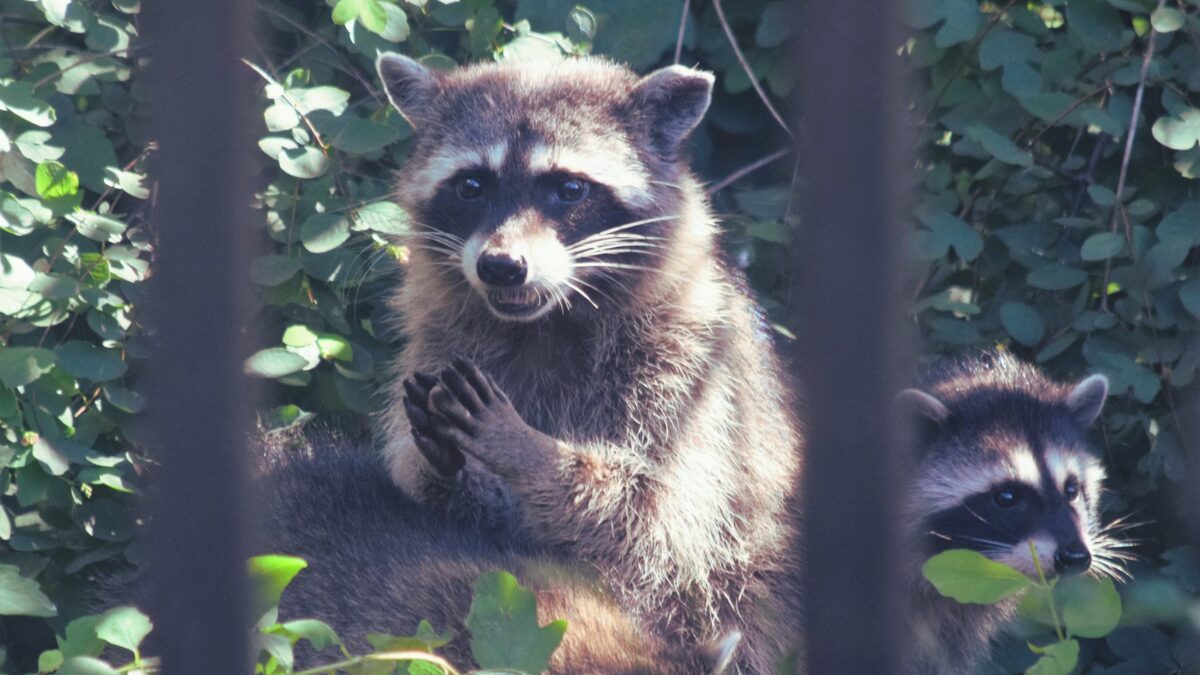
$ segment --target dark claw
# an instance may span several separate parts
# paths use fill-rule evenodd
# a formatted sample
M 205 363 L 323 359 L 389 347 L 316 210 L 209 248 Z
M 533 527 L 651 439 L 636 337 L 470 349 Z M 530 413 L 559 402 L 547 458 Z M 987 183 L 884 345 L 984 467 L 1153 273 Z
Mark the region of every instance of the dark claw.
M 454 368 L 471 386 L 475 391 L 480 400 L 485 404 L 491 404 L 495 398 L 493 392 L 492 388 L 488 383 L 488 378 L 472 363 L 461 357 L 456 357 L 453 362 Z
M 465 458 L 461 451 L 445 444 L 436 442 L 413 427 L 411 433 L 417 448 L 434 469 L 441 475 L 445 477 L 453 476 L 461 470 L 465 464 Z
M 431 423 L 427 411 L 416 405 L 409 397 L 404 397 L 403 402 L 405 410 L 410 422 L 410 426 L 428 431 Z
M 406 394 L 406 400 L 411 401 L 413 405 L 423 408 L 428 407 L 429 388 L 424 388 L 412 380 L 408 379 L 403 381 L 403 387 Z
M 453 392 L 443 387 L 438 387 L 431 396 L 432 404 L 436 410 L 435 414 L 443 416 L 448 426 L 452 425 L 462 431 L 473 436 L 476 429 L 476 422 L 470 415 L 464 405 L 454 396 Z
M 413 379 L 427 391 L 431 390 L 437 383 L 438 379 L 436 376 L 419 372 L 415 372 L 413 375 Z
M 471 385 L 460 373 L 454 370 L 448 369 L 441 374 L 442 381 L 445 386 L 471 414 L 478 415 L 484 409 L 484 404 Z

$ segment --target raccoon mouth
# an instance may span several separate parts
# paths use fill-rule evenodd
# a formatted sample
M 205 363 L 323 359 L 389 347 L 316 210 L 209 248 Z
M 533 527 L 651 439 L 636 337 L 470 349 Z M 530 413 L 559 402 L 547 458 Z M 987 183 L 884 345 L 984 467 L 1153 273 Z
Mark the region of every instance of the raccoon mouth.
M 515 318 L 529 318 L 537 314 L 543 308 L 544 303 L 540 293 L 530 286 L 520 286 L 522 287 L 499 289 L 489 289 L 487 293 L 487 301 L 497 313 Z

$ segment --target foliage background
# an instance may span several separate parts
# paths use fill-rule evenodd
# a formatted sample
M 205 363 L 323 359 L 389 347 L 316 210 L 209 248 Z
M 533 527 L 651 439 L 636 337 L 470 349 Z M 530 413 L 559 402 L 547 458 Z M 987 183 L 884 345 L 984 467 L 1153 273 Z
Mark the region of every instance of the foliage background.
M 1105 638 L 1085 641 L 1078 672 L 1155 673 L 1200 669 L 1200 644 L 1183 615 L 1200 589 L 1200 558 L 1182 539 L 1183 524 L 1173 490 L 1190 475 L 1179 423 L 1200 362 L 1196 335 L 1200 313 L 1200 191 L 1200 0 L 987 1 L 915 0 L 908 15 L 914 35 L 900 50 L 926 88 L 915 97 L 920 160 L 911 314 L 930 355 L 1001 345 L 1067 379 L 1104 371 L 1115 385 L 1097 442 L 1113 476 L 1104 506 L 1107 519 L 1132 512 L 1142 521 L 1136 583 L 1122 587 L 1126 623 Z M 793 75 L 782 50 L 789 36 L 783 2 L 684 0 L 584 0 L 582 9 L 561 0 L 344 0 L 307 3 L 261 0 L 259 51 L 246 72 L 261 81 L 257 186 L 263 236 L 271 250 L 247 272 L 261 289 L 264 326 L 274 342 L 247 362 L 250 370 L 277 383 L 265 423 L 282 428 L 317 416 L 355 426 L 373 411 L 375 377 L 397 345 L 382 319 L 380 297 L 401 276 L 407 253 L 388 238 L 405 230 L 403 215 L 388 202 L 390 172 L 403 162 L 411 129 L 385 103 L 371 68 L 379 49 L 401 51 L 440 67 L 473 60 L 543 58 L 560 52 L 607 54 L 642 71 L 677 60 L 718 73 L 717 99 L 692 144 L 695 168 L 711 185 L 732 260 L 746 271 L 768 310 L 782 317 L 788 245 L 796 245 L 790 188 L 795 179 L 789 138 L 770 113 L 791 93 Z M 153 256 L 154 141 L 146 135 L 140 74 L 148 46 L 138 40 L 139 0 L 3 0 L 0 7 L 0 462 L 0 645 L 57 635 L 78 615 L 88 578 L 105 565 L 139 558 L 132 492 L 148 462 L 137 447 L 138 381 L 149 337 L 138 319 Z M 1045 639 L 1045 627 L 1000 645 L 988 672 L 1020 672 L 1033 662 L 1024 639 Z

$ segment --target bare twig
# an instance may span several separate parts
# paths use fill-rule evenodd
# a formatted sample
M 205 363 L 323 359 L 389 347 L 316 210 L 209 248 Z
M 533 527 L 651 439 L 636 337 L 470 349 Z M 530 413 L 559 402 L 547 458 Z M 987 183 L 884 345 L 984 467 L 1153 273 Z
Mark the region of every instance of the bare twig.
M 771 102 L 759 83 L 756 75 L 746 59 L 737 42 L 730 25 L 723 11 L 721 0 L 713 0 L 713 5 L 720 23 L 734 53 L 741 66 L 745 72 L 752 86 L 767 109 L 789 137 L 795 138 L 794 134 L 782 116 Z
M 299 104 L 286 90 L 280 83 L 262 68 L 246 59 L 240 59 L 243 63 L 260 75 L 266 82 L 278 86 L 282 97 L 301 119 L 312 134 L 319 148 L 325 156 L 329 156 L 328 146 L 324 141 L 321 135 Z
M 684 0 L 684 4 L 682 10 L 674 56 L 673 63 L 677 65 L 680 63 L 688 16 L 689 14 L 691 0 Z
M 148 45 L 137 45 L 110 52 L 98 53 L 94 53 L 80 59 L 68 66 L 46 76 L 34 83 L 34 89 L 38 89 L 60 77 L 68 71 L 80 66 L 91 63 L 106 57 L 115 57 L 119 54 L 123 54 L 127 56 L 137 50 L 145 48 Z
M 1144 96 L 1145 85 L 1149 68 L 1155 49 L 1158 32 L 1152 28 L 1148 40 L 1140 71 L 1138 87 L 1137 87 L 1131 113 L 1117 186 L 1115 194 L 1114 210 L 1110 220 L 1110 231 L 1115 231 L 1117 224 L 1117 214 L 1121 209 L 1123 191 L 1125 187 L 1134 143 L 1136 128 Z M 1158 0 L 1157 8 L 1161 10 L 1165 4 L 1165 0 Z
M 745 176 L 787 155 L 791 152 L 791 148 L 784 148 L 759 159 L 733 172 L 712 186 L 708 188 L 707 194 L 712 195 L 744 177 Z
M 983 40 L 999 22 L 1007 11 L 1016 4 L 1017 0 L 1010 0 L 991 18 L 981 33 L 975 37 L 962 58 L 956 65 L 951 74 L 938 90 L 925 116 L 924 123 L 928 123 L 931 116 L 950 86 L 959 76 L 976 51 Z
M 332 52 L 342 65 L 341 70 L 357 80 L 376 101 L 382 104 L 384 99 L 368 80 L 361 76 L 353 65 L 348 62 L 339 50 L 326 39 L 290 17 L 260 2 L 257 8 L 272 15 L 287 23 L 309 37 L 319 42 Z
M 1095 96 L 1108 90 L 1110 86 L 1107 82 L 1105 85 L 1086 94 L 1075 101 L 1069 106 L 1057 117 L 1052 121 L 1046 125 L 1025 143 L 1027 148 L 1031 148 L 1038 139 L 1052 128 L 1056 126 L 1065 119 L 1069 115 Z

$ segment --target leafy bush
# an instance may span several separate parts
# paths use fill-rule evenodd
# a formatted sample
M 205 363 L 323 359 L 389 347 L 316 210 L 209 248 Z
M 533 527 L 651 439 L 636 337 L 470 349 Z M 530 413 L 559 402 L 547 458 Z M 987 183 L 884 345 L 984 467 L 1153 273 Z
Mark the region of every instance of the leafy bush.
M 1186 543 L 1168 490 L 1186 477 L 1178 410 L 1199 365 L 1200 278 L 1194 246 L 1200 244 L 1198 0 L 1051 0 L 1047 2 L 915 0 L 908 15 L 914 32 L 901 52 L 928 87 L 917 98 L 921 184 L 914 251 L 922 266 L 911 309 L 929 353 L 1003 345 L 1067 380 L 1089 369 L 1106 373 L 1114 385 L 1100 440 L 1112 478 L 1104 512 L 1149 519 L 1134 584 L 1121 588 L 1125 623 L 1103 639 L 1080 640 L 1079 669 L 1179 670 L 1200 663 L 1200 644 L 1178 610 L 1200 591 L 1200 556 Z M 408 255 L 391 237 L 408 226 L 389 200 L 391 171 L 403 163 L 412 129 L 387 106 L 370 67 L 379 49 L 402 51 L 439 67 L 472 60 L 542 58 L 551 53 L 600 53 L 646 69 L 676 60 L 718 73 L 717 100 L 692 145 L 695 167 L 712 184 L 732 261 L 744 268 L 767 309 L 780 321 L 794 216 L 789 196 L 794 177 L 785 134 L 769 109 L 791 92 L 793 71 L 780 48 L 788 36 L 783 2 L 695 0 L 636 0 L 509 0 L 340 0 L 313 4 L 263 0 L 261 50 L 249 66 L 261 81 L 259 204 L 272 250 L 247 271 L 261 289 L 264 323 L 273 345 L 254 355 L 246 368 L 276 384 L 266 424 L 281 428 L 318 416 L 360 423 L 373 411 L 375 382 L 398 345 L 382 319 L 381 299 Z M 151 260 L 154 142 L 146 136 L 137 0 L 28 0 L 6 3 L 0 22 L 0 321 L 0 615 L 44 617 L 0 622 L 7 645 L 41 632 L 70 636 L 90 574 L 103 565 L 138 559 L 131 490 L 144 465 L 132 424 L 145 402 L 135 391 L 147 344 L 137 317 Z M 1031 665 L 1024 642 L 999 648 L 994 672 L 1015 672 Z M 4 604 L 12 588 L 36 592 L 31 604 Z M 1045 645 L 1052 633 L 1035 625 L 1027 635 Z

